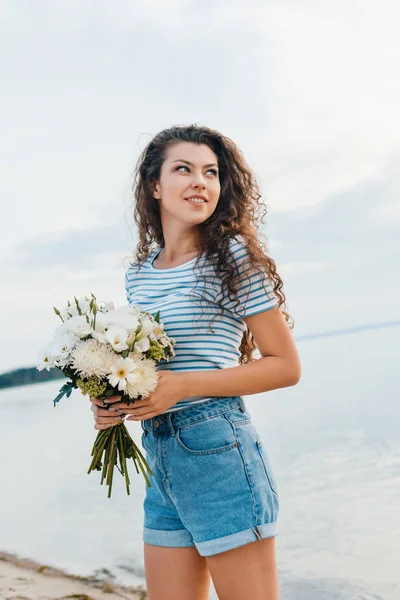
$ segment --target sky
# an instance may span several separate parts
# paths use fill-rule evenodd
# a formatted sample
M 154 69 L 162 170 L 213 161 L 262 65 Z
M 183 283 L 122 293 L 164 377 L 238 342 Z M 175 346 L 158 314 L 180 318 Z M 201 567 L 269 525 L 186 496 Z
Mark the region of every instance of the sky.
M 341 0 L 321 2 L 314 0 L 227 1 L 153 0 L 146 1 L 62 0 L 3 0 L 0 5 L 0 109 L 2 114 L 0 195 L 2 210 L 0 229 L 1 309 L 0 371 L 35 364 L 38 349 L 47 344 L 58 321 L 51 307 L 62 305 L 68 297 L 93 293 L 99 298 L 125 303 L 124 270 L 137 238 L 133 223 L 131 180 L 135 162 L 144 146 L 160 130 L 174 125 L 195 123 L 217 129 L 235 141 L 258 178 L 268 211 L 265 233 L 284 285 L 288 309 L 295 322 L 294 337 L 399 320 L 400 190 L 400 81 L 397 75 L 400 53 L 398 30 L 400 6 L 395 0 Z

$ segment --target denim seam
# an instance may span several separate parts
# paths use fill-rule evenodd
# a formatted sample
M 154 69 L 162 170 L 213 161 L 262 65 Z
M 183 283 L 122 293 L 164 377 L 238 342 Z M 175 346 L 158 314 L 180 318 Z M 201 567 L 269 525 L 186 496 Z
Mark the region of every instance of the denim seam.
M 185 451 L 189 454 L 196 455 L 200 455 L 217 454 L 228 451 L 232 449 L 237 446 L 237 442 L 232 442 L 234 443 L 219 448 L 208 450 L 192 450 L 185 446 L 181 440 L 179 434 L 179 430 L 176 434 L 176 439 L 178 443 L 182 448 Z
M 266 475 L 271 491 L 279 498 L 279 495 L 273 484 L 269 473 L 268 472 L 267 466 L 265 462 L 264 457 L 262 453 L 262 442 L 258 439 L 257 444 L 258 451 L 262 461 Z
M 192 422 L 187 423 L 184 425 L 180 425 L 176 426 L 176 429 L 183 429 L 197 424 L 201 422 L 215 418 L 219 416 L 222 416 L 236 409 L 229 408 L 229 409 L 223 411 L 223 412 L 212 415 L 199 419 L 196 420 Z
M 253 501 L 253 505 L 255 521 L 257 524 L 258 520 L 258 517 L 257 504 L 253 489 L 248 472 L 247 465 L 242 450 L 240 441 L 237 435 L 236 429 L 234 429 L 235 436 L 237 441 L 237 446 L 242 459 L 243 464 L 250 490 Z

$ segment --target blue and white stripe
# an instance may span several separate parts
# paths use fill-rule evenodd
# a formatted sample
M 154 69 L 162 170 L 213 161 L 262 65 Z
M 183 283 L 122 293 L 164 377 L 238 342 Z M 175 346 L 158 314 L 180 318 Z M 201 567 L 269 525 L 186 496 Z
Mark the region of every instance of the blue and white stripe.
M 239 285 L 237 297 L 240 301 L 236 311 L 234 307 L 235 302 L 227 297 L 222 297 L 221 283 L 212 264 L 204 264 L 205 259 L 203 255 L 199 259 L 199 267 L 194 270 L 196 258 L 179 266 L 166 269 L 157 269 L 153 263 L 161 248 L 154 250 L 139 270 L 137 264 L 132 261 L 125 274 L 125 283 L 128 302 L 154 315 L 160 310 L 160 319 L 167 334 L 176 340 L 175 350 L 176 356 L 158 365 L 158 370 L 197 371 L 227 368 L 237 366 L 240 355 L 239 348 L 246 325 L 242 318 L 277 307 L 278 301 L 266 273 L 263 288 L 261 276 L 256 272 L 249 274 L 250 282 L 245 276 Z M 243 273 L 241 267 L 247 252 L 240 239 L 232 238 L 231 247 L 234 258 L 239 267 L 239 272 Z M 166 412 L 172 412 L 197 403 L 212 400 L 214 397 L 194 396 L 179 401 Z M 212 319 L 220 310 L 217 303 L 221 301 L 226 309 L 223 316 L 219 315 L 212 325 L 213 333 L 208 328 Z

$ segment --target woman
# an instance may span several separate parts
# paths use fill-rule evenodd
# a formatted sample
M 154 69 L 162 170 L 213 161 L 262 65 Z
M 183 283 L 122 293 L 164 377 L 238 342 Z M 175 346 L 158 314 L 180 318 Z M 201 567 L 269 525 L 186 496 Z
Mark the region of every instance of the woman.
M 220 600 L 275 600 L 279 598 L 274 540 L 277 530 L 279 502 L 275 479 L 268 458 L 242 397 L 296 384 L 300 377 L 300 360 L 290 332 L 289 315 L 283 309 L 285 298 L 274 261 L 263 251 L 257 236 L 257 213 L 263 206 L 255 179 L 235 143 L 217 131 L 198 126 L 181 126 L 162 131 L 151 140 L 139 159 L 135 173 L 134 190 L 136 203 L 134 216 L 140 236 L 135 259 L 126 271 L 127 301 L 154 314 L 159 310 L 167 333 L 176 340 L 175 356 L 159 366 L 158 387 L 145 399 L 129 407 L 114 396 L 107 411 L 97 399 L 92 399 L 96 430 L 106 428 L 125 418 L 142 422 L 142 443 L 153 474 L 144 503 L 144 555 L 147 586 L 150 600 L 207 600 L 211 576 Z M 252 352 L 257 348 L 262 357 L 255 359 Z

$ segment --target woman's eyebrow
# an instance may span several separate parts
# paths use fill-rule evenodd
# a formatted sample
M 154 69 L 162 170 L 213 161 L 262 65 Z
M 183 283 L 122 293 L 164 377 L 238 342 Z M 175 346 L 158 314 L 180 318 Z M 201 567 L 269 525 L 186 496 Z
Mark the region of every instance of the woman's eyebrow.
M 184 159 L 178 159 L 173 161 L 174 162 L 183 162 L 191 166 L 194 166 L 194 164 L 189 161 L 188 161 Z M 215 167 L 219 166 L 215 163 L 212 163 L 204 165 L 204 167 L 210 167 L 215 166 Z

